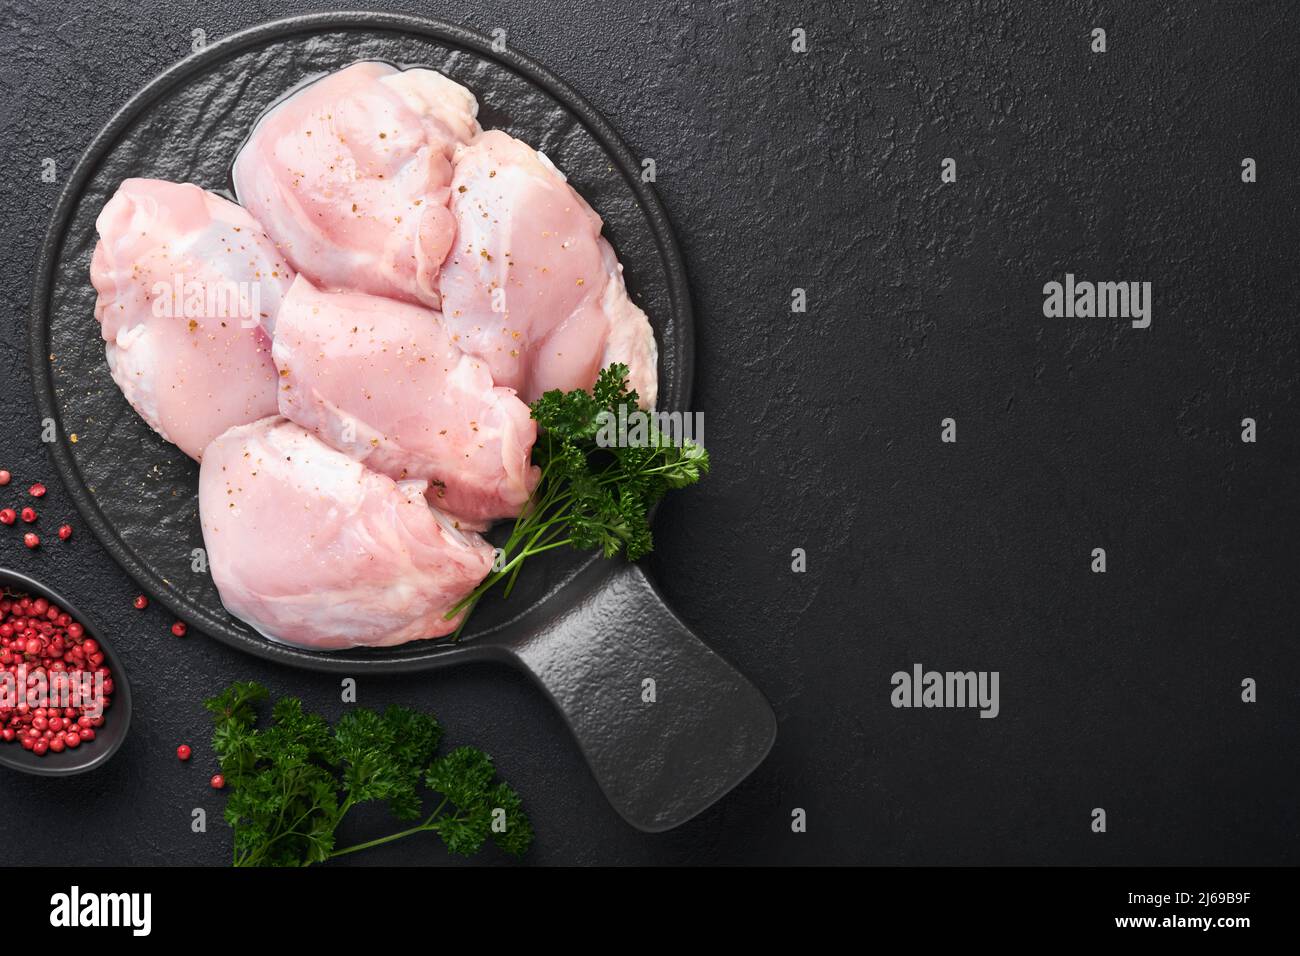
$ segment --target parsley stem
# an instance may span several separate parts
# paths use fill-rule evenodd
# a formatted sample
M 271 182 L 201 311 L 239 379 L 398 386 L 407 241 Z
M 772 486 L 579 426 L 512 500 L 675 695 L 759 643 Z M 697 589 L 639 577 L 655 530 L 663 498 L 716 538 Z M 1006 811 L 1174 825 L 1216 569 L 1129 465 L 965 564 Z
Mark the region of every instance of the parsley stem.
M 449 799 L 445 797 L 434 811 L 423 823 L 399 832 L 351 846 L 340 850 L 332 851 L 326 859 L 331 859 L 384 844 L 419 833 L 437 829 L 439 818 Z
M 421 824 L 414 827 L 386 836 L 352 846 L 341 850 L 337 850 L 330 853 L 328 859 L 330 859 L 367 849 L 418 833 L 423 832 L 433 828 L 426 824 Z
M 504 599 L 509 597 L 523 565 L 522 562 L 515 566 L 514 570 L 510 572 L 510 576 L 503 593 Z M 534 539 L 535 544 L 539 539 L 544 543 L 552 539 L 556 534 L 560 533 L 560 529 L 555 527 L 543 528 Z M 539 553 L 535 548 L 531 553 Z
M 457 639 L 475 605 L 486 593 L 502 579 L 515 573 L 526 558 L 555 548 L 569 545 L 571 541 L 567 537 L 558 541 L 552 541 L 536 547 L 526 547 L 498 571 L 491 574 L 472 592 L 461 600 L 447 612 L 444 619 L 451 619 L 463 612 L 464 616 L 459 626 L 451 636 L 452 641 Z

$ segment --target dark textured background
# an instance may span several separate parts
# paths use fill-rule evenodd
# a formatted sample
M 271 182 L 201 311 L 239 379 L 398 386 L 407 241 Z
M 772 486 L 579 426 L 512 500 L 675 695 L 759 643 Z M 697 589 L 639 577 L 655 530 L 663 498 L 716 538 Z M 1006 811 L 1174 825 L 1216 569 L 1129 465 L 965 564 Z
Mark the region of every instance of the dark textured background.
M 523 794 L 539 834 L 533 862 L 1300 863 L 1297 811 L 1297 418 L 1296 87 L 1300 10 L 1291 4 L 958 3 L 645 5 L 595 3 L 380 5 L 491 30 L 557 72 L 608 116 L 637 154 L 652 157 L 691 272 L 698 324 L 696 406 L 705 412 L 715 475 L 662 509 L 652 570 L 679 615 L 766 691 L 781 729 L 769 760 L 721 804 L 681 829 L 655 837 L 632 832 L 604 802 L 558 718 L 522 676 L 488 666 L 360 683 L 361 704 L 414 703 L 437 711 L 455 741 L 484 745 Z M 67 781 L 0 775 L 0 818 L 41 821 L 4 834 L 10 863 L 223 862 L 228 856 L 199 701 L 229 679 L 254 677 L 336 714 L 337 678 L 268 666 L 202 638 L 172 639 L 163 610 L 132 611 L 133 586 L 86 533 L 28 554 L 14 529 L 0 529 L 0 562 L 41 576 L 89 610 L 125 659 L 137 700 L 131 739 L 102 771 Z M 0 152 L 8 160 L 0 200 L 4 230 L 1 466 L 16 474 L 5 501 L 50 472 L 32 405 L 24 352 L 31 270 L 60 186 L 39 181 L 44 156 L 66 174 L 96 131 L 139 86 L 187 52 L 195 27 L 210 37 L 317 5 L 210 2 L 14 3 L 0 2 Z M 891 709 L 889 674 L 912 665 L 1001 671 L 1002 715 Z M 1156 313 L 1148 331 L 1115 320 L 1042 318 L 1040 286 L 1069 270 L 1085 278 L 1153 281 Z M 356 863 L 447 862 L 440 848 L 411 842 L 367 854 Z M 46 537 L 72 507 L 55 484 L 42 508 Z M 189 832 L 193 806 L 214 814 L 208 835 Z M 1108 29 L 1110 53 L 1088 53 L 1091 27 Z M 939 161 L 958 158 L 960 182 L 941 187 Z M 1258 445 L 1237 440 L 1243 416 L 1260 421 Z M 957 418 L 959 444 L 939 443 L 939 420 Z M 346 836 L 384 832 L 386 821 L 360 818 Z M 809 290 L 809 313 L 789 313 L 793 286 Z M 1261 702 L 1241 704 L 1239 681 L 1257 678 Z M 1088 573 L 1089 551 L 1108 550 L 1109 573 Z M 1106 807 L 1110 832 L 1091 834 L 1088 812 Z M 1259 183 L 1240 183 L 1241 157 L 1259 161 Z M 791 548 L 808 549 L 808 573 L 790 573 Z M 789 31 L 807 29 L 809 53 L 790 53 Z M 790 833 L 791 808 L 808 810 L 808 833 Z M 188 766 L 172 755 L 183 739 L 197 748 Z

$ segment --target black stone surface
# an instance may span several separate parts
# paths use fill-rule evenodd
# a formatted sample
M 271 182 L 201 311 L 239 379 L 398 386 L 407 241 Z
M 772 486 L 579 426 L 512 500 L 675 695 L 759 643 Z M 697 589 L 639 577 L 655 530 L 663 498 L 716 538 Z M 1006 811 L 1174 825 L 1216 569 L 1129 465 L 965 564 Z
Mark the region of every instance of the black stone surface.
M 539 835 L 532 862 L 1231 863 L 1300 862 L 1297 810 L 1297 414 L 1296 151 L 1298 11 L 1290 4 L 877 4 L 617 4 L 373 4 L 509 33 L 509 43 L 555 70 L 610 119 L 636 153 L 656 159 L 659 194 L 673 218 L 691 276 L 697 326 L 695 406 L 704 412 L 715 474 L 661 509 L 652 573 L 681 619 L 757 684 L 774 704 L 781 729 L 772 755 L 738 790 L 683 828 L 653 836 L 627 828 L 601 796 L 558 716 L 521 675 L 488 665 L 360 683 L 360 704 L 410 703 L 437 711 L 455 741 L 484 745 L 524 795 Z M 41 507 L 46 544 L 33 554 L 1 527 L 0 561 L 63 590 L 111 636 L 129 671 L 136 704 L 130 738 L 105 768 L 67 781 L 0 775 L 0 819 L 41 819 L 41 827 L 6 828 L 8 863 L 223 863 L 228 856 L 199 701 L 231 678 L 254 678 L 338 714 L 338 678 L 267 665 L 201 637 L 172 638 L 165 613 L 131 609 L 134 586 L 85 532 L 62 545 L 50 533 L 73 509 L 54 485 Z M 46 157 L 65 175 L 97 130 L 134 91 L 189 50 L 195 28 L 210 38 L 317 5 L 137 2 L 0 4 L 0 145 L 9 173 L 1 191 L 4 425 L 0 464 L 16 475 L 5 502 L 51 471 L 31 401 L 24 349 L 32 266 L 61 185 L 41 182 Z M 913 665 L 1001 672 L 1001 715 L 892 709 L 889 676 Z M 1150 330 L 1107 319 L 1044 319 L 1041 286 L 1069 271 L 1092 280 L 1151 280 L 1156 301 Z M 354 863 L 450 863 L 437 846 L 408 842 L 359 856 Z M 354 821 L 349 836 L 383 832 L 378 815 Z M 190 810 L 209 808 L 210 832 L 190 833 Z M 958 420 L 958 444 L 939 443 L 942 418 Z M 959 182 L 941 185 L 939 162 L 956 157 Z M 1109 52 L 1089 53 L 1089 31 L 1107 29 Z M 1258 419 L 1259 442 L 1239 441 L 1241 418 Z M 1092 548 L 1107 548 L 1108 573 L 1089 573 Z M 1240 702 L 1243 677 L 1259 681 L 1259 703 Z M 808 313 L 790 313 L 793 287 L 807 289 Z M 1258 160 L 1259 182 L 1241 183 L 1240 161 Z M 1107 809 L 1108 833 L 1090 832 L 1092 808 Z M 794 547 L 808 549 L 808 572 L 790 573 Z M 793 808 L 808 811 L 808 833 L 790 832 Z M 790 51 L 794 27 L 808 31 L 808 53 Z M 196 747 L 188 766 L 173 757 L 180 741 Z

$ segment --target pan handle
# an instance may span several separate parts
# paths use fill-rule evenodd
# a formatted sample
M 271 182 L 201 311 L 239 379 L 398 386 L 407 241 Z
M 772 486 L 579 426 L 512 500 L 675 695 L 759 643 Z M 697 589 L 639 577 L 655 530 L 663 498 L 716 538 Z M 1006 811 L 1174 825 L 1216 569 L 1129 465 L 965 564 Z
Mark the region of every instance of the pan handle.
M 638 566 L 598 559 L 579 574 L 595 578 L 572 590 L 584 596 L 509 643 L 513 661 L 531 675 L 561 711 L 607 799 L 630 824 L 645 832 L 661 832 L 684 823 L 726 794 L 761 763 L 775 739 L 776 721 L 770 705 L 753 684 L 705 645 L 673 614 Z

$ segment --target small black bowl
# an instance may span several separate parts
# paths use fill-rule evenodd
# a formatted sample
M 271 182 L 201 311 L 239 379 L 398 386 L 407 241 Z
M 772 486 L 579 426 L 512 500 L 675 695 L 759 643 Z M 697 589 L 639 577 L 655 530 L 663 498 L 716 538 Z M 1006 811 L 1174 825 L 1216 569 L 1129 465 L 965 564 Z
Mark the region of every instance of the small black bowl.
M 119 658 L 86 616 L 61 595 L 34 579 L 16 571 L 0 568 L 0 588 L 9 591 L 18 591 L 34 597 L 43 597 L 63 610 L 83 626 L 86 636 L 96 640 L 112 673 L 114 687 L 112 706 L 104 712 L 105 720 L 103 726 L 96 729 L 96 739 L 59 753 L 50 753 L 40 756 L 24 749 L 16 742 L 0 742 L 0 765 L 40 776 L 68 776 L 89 771 L 105 763 L 118 749 L 128 733 L 132 712 L 132 699 L 125 671 Z

